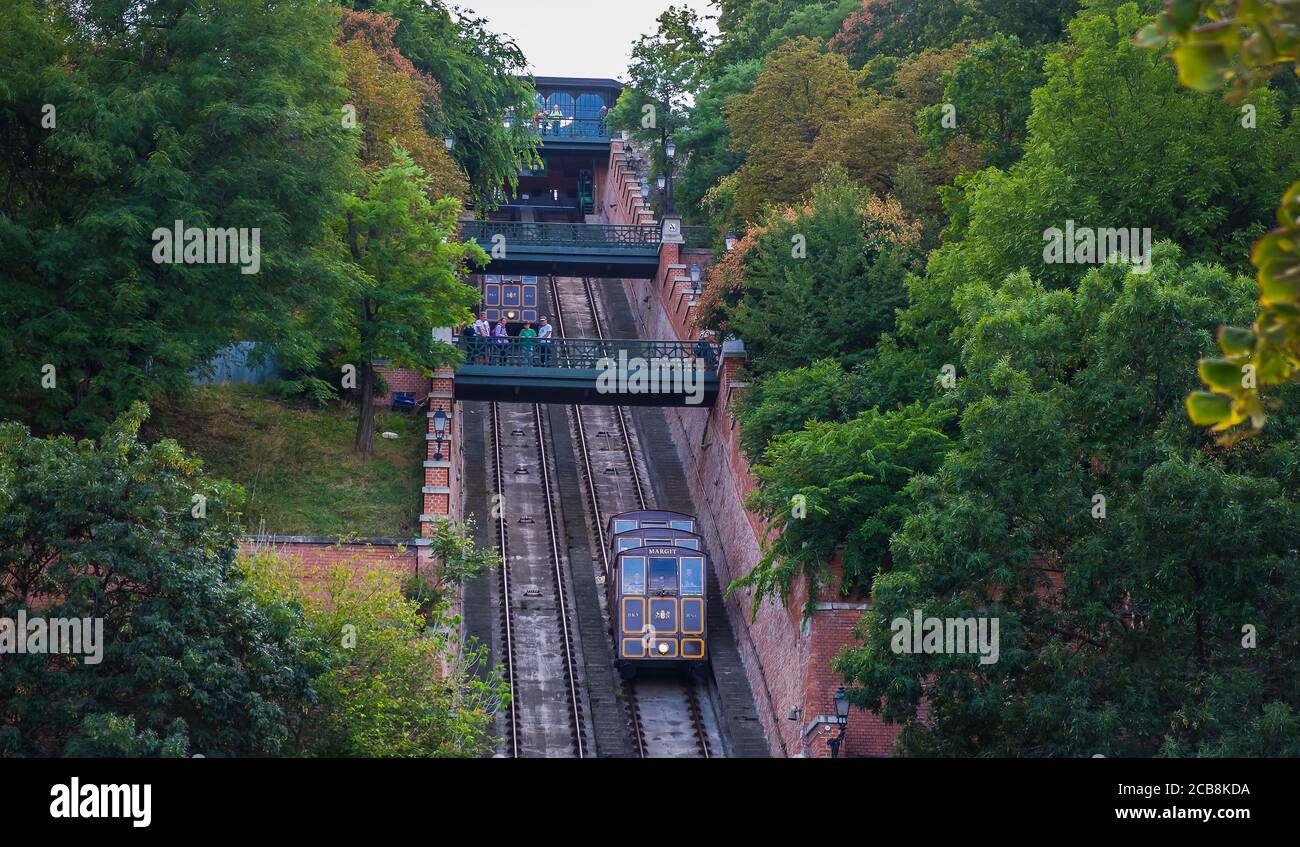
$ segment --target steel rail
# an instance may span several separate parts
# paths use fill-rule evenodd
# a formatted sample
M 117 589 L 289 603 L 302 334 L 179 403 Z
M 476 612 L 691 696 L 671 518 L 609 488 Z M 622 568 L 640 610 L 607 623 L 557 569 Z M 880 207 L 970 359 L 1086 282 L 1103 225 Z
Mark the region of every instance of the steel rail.
M 493 466 L 497 499 L 494 505 L 497 515 L 499 543 L 503 561 L 500 569 L 506 673 L 511 695 L 507 721 L 510 753 L 512 757 L 519 757 L 519 727 L 517 689 L 515 676 L 511 611 L 512 602 L 510 590 L 508 541 L 505 511 L 504 479 L 502 468 L 498 403 L 492 402 L 491 407 L 491 434 L 493 446 Z
M 578 758 L 584 758 L 583 731 L 580 702 L 577 686 L 577 672 L 572 638 L 568 618 L 564 575 L 561 554 L 558 540 L 559 534 L 554 505 L 555 494 L 551 485 L 548 454 L 546 450 L 540 404 L 533 404 L 533 409 L 546 511 L 548 536 L 550 540 L 556 585 L 556 598 L 559 615 L 565 665 L 568 678 L 574 731 L 575 747 Z

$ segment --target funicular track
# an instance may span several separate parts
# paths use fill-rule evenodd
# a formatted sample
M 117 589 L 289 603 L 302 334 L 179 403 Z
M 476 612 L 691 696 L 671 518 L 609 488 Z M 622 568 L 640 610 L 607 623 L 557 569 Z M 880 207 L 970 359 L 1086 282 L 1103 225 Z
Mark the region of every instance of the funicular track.
M 646 477 L 638 462 L 633 431 L 622 406 L 573 406 L 569 407 L 593 541 L 599 552 L 603 581 L 609 578 L 608 542 L 605 525 L 610 516 L 622 511 L 648 508 Z M 690 677 L 649 677 L 622 682 L 633 749 L 639 757 L 710 757 L 722 748 L 714 711 L 701 705 L 700 685 Z M 574 278 L 581 286 L 566 285 L 562 290 L 555 277 L 550 277 L 550 296 L 556 316 L 556 333 L 561 337 L 605 338 L 596 297 L 589 278 Z
M 498 541 L 505 563 L 499 568 L 500 618 L 503 668 L 512 696 L 505 718 L 505 754 L 511 757 L 584 757 L 589 749 L 578 682 L 576 649 L 559 524 L 546 429 L 539 405 L 490 403 L 489 418 Z

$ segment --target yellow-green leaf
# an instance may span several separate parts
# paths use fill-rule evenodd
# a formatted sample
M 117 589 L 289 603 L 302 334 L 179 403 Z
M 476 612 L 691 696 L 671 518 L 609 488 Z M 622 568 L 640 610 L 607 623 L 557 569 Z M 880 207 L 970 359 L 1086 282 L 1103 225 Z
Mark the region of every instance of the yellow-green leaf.
M 1199 366 L 1199 372 L 1203 381 L 1212 388 L 1225 393 L 1235 393 L 1241 391 L 1244 387 L 1242 383 L 1243 373 L 1241 364 L 1236 362 L 1223 359 L 1202 359 Z
M 1258 278 L 1261 291 L 1261 299 L 1264 303 L 1293 302 L 1300 296 L 1300 261 L 1274 261 L 1263 264 L 1259 269 Z
M 1218 337 L 1220 348 L 1227 355 L 1243 355 L 1252 351 L 1256 342 L 1256 335 L 1251 329 L 1224 326 L 1219 329 Z
M 1223 395 L 1206 392 L 1194 392 L 1188 395 L 1186 403 L 1189 416 L 1194 423 L 1202 426 L 1222 423 L 1232 418 L 1232 398 Z
M 1229 63 L 1228 55 L 1221 44 L 1211 42 L 1194 44 L 1184 43 L 1176 49 L 1175 53 L 1181 84 L 1200 91 L 1211 91 L 1219 87 Z

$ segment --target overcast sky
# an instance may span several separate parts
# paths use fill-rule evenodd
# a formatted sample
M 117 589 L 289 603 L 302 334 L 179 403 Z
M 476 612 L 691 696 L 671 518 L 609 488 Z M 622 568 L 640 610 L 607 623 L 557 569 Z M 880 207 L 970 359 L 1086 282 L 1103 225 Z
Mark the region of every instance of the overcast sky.
M 716 14 L 707 0 L 449 0 L 449 5 L 458 5 L 490 20 L 493 30 L 513 37 L 531 64 L 533 73 L 542 76 L 577 76 L 625 79 L 630 47 L 638 36 L 653 32 L 655 18 L 670 5 L 689 5 L 701 14 Z

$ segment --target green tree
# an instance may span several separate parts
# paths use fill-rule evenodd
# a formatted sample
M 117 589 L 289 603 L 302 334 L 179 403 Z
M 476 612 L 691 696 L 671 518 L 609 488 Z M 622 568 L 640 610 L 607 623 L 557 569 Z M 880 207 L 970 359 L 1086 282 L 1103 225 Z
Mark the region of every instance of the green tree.
M 0 171 L 0 287 L 0 416 L 22 418 L 45 430 L 96 431 L 135 400 L 188 386 L 190 373 L 235 339 L 261 341 L 286 364 L 312 360 L 321 347 L 312 325 L 332 309 L 342 280 L 322 236 L 353 173 L 353 141 L 342 125 L 340 107 L 345 100 L 336 48 L 338 10 L 303 0 L 269 6 L 252 0 L 220 0 L 201 6 L 181 0 L 86 4 L 52 0 L 25 0 L 8 4 L 0 39 Z M 169 231 L 179 219 L 188 227 L 240 228 L 259 231 L 257 273 L 243 273 L 251 263 L 164 264 L 154 260 L 157 230 Z
M 722 37 L 712 59 L 721 74 L 726 66 L 760 59 L 774 51 L 787 41 L 800 37 L 811 38 L 824 44 L 838 29 L 848 15 L 861 3 L 857 0 L 750 0 L 721 0 L 718 22 Z
M 501 195 L 504 186 L 516 187 L 520 168 L 534 163 L 538 141 L 528 121 L 503 121 L 505 115 L 531 116 L 536 93 L 527 77 L 527 61 L 514 41 L 489 29 L 489 22 L 455 6 L 450 10 L 442 0 L 353 0 L 353 8 L 385 13 L 401 21 L 394 40 L 401 53 L 420 71 L 437 81 L 441 89 L 437 108 L 426 109 L 425 122 L 427 134 L 439 141 L 449 133 L 455 141 L 451 154 L 469 176 L 471 198 L 488 204 Z
M 751 90 L 761 71 L 761 62 L 755 61 L 730 66 L 699 95 L 690 110 L 688 125 L 676 134 L 681 157 L 685 164 L 675 187 L 676 209 L 693 220 L 704 218 L 703 198 L 720 180 L 736 171 L 743 163 L 744 157 L 733 149 L 730 129 L 725 114 L 726 103 L 730 98 Z
M 236 566 L 238 489 L 206 477 L 198 464 L 169 439 L 147 447 L 136 437 L 148 410 L 138 403 L 105 430 L 98 443 L 64 436 L 39 440 L 15 422 L 0 425 L 0 617 L 14 620 L 21 609 L 31 617 L 102 619 L 101 661 L 54 653 L 4 654 L 0 680 L 0 755 L 91 756 L 234 756 L 283 755 L 290 751 L 291 719 L 313 698 L 311 679 L 326 668 L 319 660 L 319 645 L 299 631 L 300 616 L 284 604 L 256 602 Z
M 941 149 L 961 135 L 980 148 L 983 165 L 1006 169 L 1019 158 L 1032 105 L 1032 92 L 1043 80 L 1041 58 L 1035 50 L 1023 48 L 1016 37 L 997 34 L 990 41 L 976 45 L 968 56 L 942 77 L 943 91 L 942 102 L 927 106 L 918 116 L 921 136 L 932 150 Z
M 1086 11 L 1070 23 L 1071 39 L 1046 57 L 1046 83 L 1034 92 L 1024 158 L 1005 172 L 985 169 L 948 197 L 952 220 L 947 240 L 962 242 L 963 274 L 994 282 L 1022 268 L 1033 269 L 1045 284 L 1069 285 L 1085 271 L 1084 266 L 1061 263 L 1045 264 L 1045 232 L 1074 220 L 1079 227 L 1150 228 L 1153 241 L 1172 239 L 1197 260 L 1221 262 L 1234 271 L 1245 267 L 1249 242 L 1264 229 L 1264 210 L 1298 160 L 1293 128 L 1283 130 L 1273 92 L 1257 91 L 1250 100 L 1257 110 L 1255 129 L 1242 127 L 1241 112 L 1215 99 L 1180 89 L 1174 71 L 1157 53 L 1132 47 L 1131 37 L 1145 21 L 1132 2 L 1108 10 Z
M 806 612 L 810 612 L 834 565 L 841 566 L 838 590 L 842 596 L 868 593 L 873 577 L 889 570 L 889 539 L 911 512 L 905 489 L 912 476 L 936 471 L 951 443 L 943 430 L 952 413 L 934 406 L 926 410 L 916 405 L 884 413 L 872 408 L 845 422 L 810 421 L 801 430 L 778 436 L 766 448 L 762 461 L 751 468 L 760 485 L 745 503 L 765 519 L 777 534 L 756 566 L 727 590 L 751 589 L 759 599 L 774 594 L 786 599 L 797 576 L 807 576 L 809 586 Z
M 387 359 L 399 366 L 431 370 L 455 360 L 456 351 L 450 344 L 433 339 L 434 329 L 462 324 L 472 319 L 471 309 L 478 301 L 478 291 L 461 281 L 469 261 L 486 265 L 488 256 L 473 242 L 454 242 L 460 205 L 453 197 L 429 201 L 426 177 L 407 152 L 393 144 L 393 162 L 369 178 L 364 193 L 347 198 L 341 236 L 351 262 L 350 270 L 354 284 L 353 315 L 347 352 L 349 363 L 356 363 L 361 408 L 355 449 L 362 453 L 372 452 L 374 429 L 375 359 Z
M 912 261 L 911 246 L 917 236 L 916 226 L 905 219 L 897 202 L 882 201 L 846 182 L 842 175 L 831 171 L 801 207 L 770 209 L 763 220 L 725 259 L 711 268 L 709 284 L 701 301 L 702 320 L 737 334 L 748 346 L 752 373 L 759 376 L 805 365 L 830 356 L 848 368 L 860 362 L 883 334 L 893 328 L 895 311 L 905 305 L 904 278 Z
M 1195 376 L 1190 357 L 1213 344 L 1213 326 L 1250 310 L 1250 281 L 1210 266 L 1188 264 L 1167 244 L 1157 249 L 1152 272 L 1143 276 L 1118 267 L 1093 268 L 1074 290 L 1054 290 L 1019 273 L 996 288 L 970 281 L 953 296 L 962 348 L 961 439 L 936 473 L 915 477 L 907 491 L 916 504 L 891 543 L 893 567 L 873 583 L 873 606 L 860 629 L 866 645 L 847 652 L 836 665 L 860 686 L 850 697 L 903 726 L 902 750 L 913 755 L 1239 755 L 1247 749 L 1281 755 L 1296 749 L 1300 692 L 1291 682 L 1300 581 L 1292 539 L 1300 526 L 1300 504 L 1289 481 L 1300 453 L 1290 425 L 1250 450 L 1211 451 L 1183 417 L 1180 400 Z M 891 623 L 918 610 L 929 618 L 985 616 L 999 620 L 1000 658 L 984 665 L 973 655 L 895 653 Z M 925 721 L 915 711 L 923 699 L 930 707 Z
M 1056 41 L 1080 5 L 1079 0 L 1041 0 L 1028 4 L 1013 0 L 932 0 L 925 2 L 910 0 L 862 0 L 860 7 L 845 19 L 841 29 L 829 42 L 829 48 L 845 55 L 854 67 L 863 67 L 881 57 L 911 55 L 927 49 L 948 47 L 963 41 L 990 39 L 996 32 L 1014 36 L 1032 46 Z
M 606 119 L 610 128 L 627 130 L 637 141 L 654 145 L 655 173 L 667 173 L 665 146 L 685 124 L 690 100 L 697 88 L 700 74 L 710 46 L 709 38 L 697 13 L 688 6 L 671 6 L 656 18 L 656 33 L 641 36 L 632 46 L 628 71 L 629 83 Z
M 428 134 L 425 118 L 427 109 L 439 109 L 437 82 L 416 68 L 395 46 L 393 40 L 399 22 L 389 15 L 344 10 L 342 53 L 350 99 L 361 134 L 359 156 L 363 167 L 372 171 L 391 163 L 393 141 L 407 151 L 429 178 L 430 197 L 434 199 L 447 196 L 464 200 L 468 190 L 467 180 L 447 151 L 441 138 L 434 140 Z

